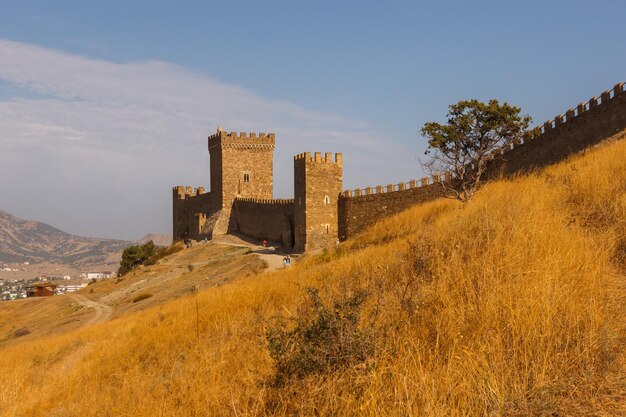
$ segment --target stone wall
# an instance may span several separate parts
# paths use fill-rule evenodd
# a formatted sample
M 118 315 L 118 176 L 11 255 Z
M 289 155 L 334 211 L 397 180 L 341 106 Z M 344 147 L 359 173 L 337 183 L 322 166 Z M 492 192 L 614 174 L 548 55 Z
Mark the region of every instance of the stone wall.
M 573 154 L 595 145 L 608 138 L 626 129 L 626 94 L 623 83 L 619 83 L 611 90 L 607 90 L 599 97 L 594 97 L 550 121 L 536 128 L 537 136 L 526 143 L 516 144 L 504 151 L 501 160 L 495 161 L 487 171 L 487 179 L 535 169 L 560 161 Z M 339 199 L 339 234 L 341 241 L 352 237 L 379 220 L 404 210 L 414 205 L 445 196 L 445 190 L 441 185 L 438 178 L 425 178 L 419 181 L 412 181 L 395 185 L 371 187 L 364 189 L 344 191 Z
M 204 230 L 208 216 L 209 217 L 216 211 L 211 193 L 205 193 L 203 187 L 199 187 L 195 189 L 188 187 L 178 186 L 173 188 L 173 241 L 189 239 L 199 240 L 209 236 L 205 235 Z
M 261 240 L 267 240 L 273 242 L 277 242 L 286 248 L 293 248 L 294 244 L 294 199 L 270 199 L 270 200 L 250 198 L 238 198 L 234 201 L 231 214 L 232 218 L 229 232 L 237 232 Z
M 623 83 L 619 83 L 611 90 L 607 90 L 599 97 L 594 97 L 588 101 L 580 104 L 575 108 L 569 109 L 564 115 L 560 115 L 535 129 L 539 135 L 528 142 L 514 146 L 502 156 L 503 161 L 497 162 L 491 170 L 490 175 L 495 176 L 502 174 L 510 174 L 542 167 L 562 160 L 573 154 L 595 145 L 621 131 L 626 129 L 626 94 Z
M 317 249 L 334 245 L 338 238 L 338 226 L 339 222 L 338 209 L 338 197 L 342 189 L 342 154 L 336 153 L 333 161 L 331 152 L 323 155 L 317 151 L 313 156 L 309 153 L 303 153 L 294 157 L 294 195 L 295 199 L 294 218 L 296 227 L 295 232 L 295 250 L 300 252 Z
M 354 236 L 379 220 L 407 209 L 414 205 L 446 196 L 445 189 L 438 183 L 429 178 L 424 178 L 419 181 L 414 180 L 407 183 L 402 183 L 395 185 L 379 186 L 362 190 L 346 191 L 339 197 L 338 205 L 339 211 L 339 237 L 342 241 Z

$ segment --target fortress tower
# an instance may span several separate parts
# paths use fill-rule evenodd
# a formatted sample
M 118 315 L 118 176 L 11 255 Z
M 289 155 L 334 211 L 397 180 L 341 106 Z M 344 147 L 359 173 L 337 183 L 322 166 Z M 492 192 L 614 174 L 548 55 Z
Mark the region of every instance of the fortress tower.
M 327 153 L 322 157 L 321 153 L 317 152 L 312 156 L 308 152 L 294 156 L 294 212 L 295 234 L 295 250 L 301 252 L 312 249 L 333 246 L 338 239 L 338 198 L 342 190 L 342 153 L 337 153 L 333 161 L 331 153 Z
M 208 146 L 210 157 L 210 170 L 211 196 L 213 211 L 222 210 L 213 230 L 214 235 L 224 234 L 228 232 L 230 215 L 234 199 L 238 197 L 248 198 L 271 199 L 273 194 L 273 154 L 275 143 L 275 133 L 264 134 L 248 133 L 225 132 L 219 129 L 216 133 L 208 137 Z

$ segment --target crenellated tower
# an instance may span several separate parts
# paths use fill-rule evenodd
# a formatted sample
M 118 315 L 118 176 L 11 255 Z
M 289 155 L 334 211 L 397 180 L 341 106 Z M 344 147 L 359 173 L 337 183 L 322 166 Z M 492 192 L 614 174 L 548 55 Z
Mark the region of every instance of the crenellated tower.
M 275 133 L 247 133 L 225 132 L 219 129 L 216 133 L 208 137 L 208 146 L 210 157 L 210 177 L 212 201 L 215 210 L 223 210 L 213 231 L 217 235 L 227 233 L 233 200 L 238 197 L 248 198 L 271 199 L 273 194 L 273 155 L 275 144 Z
M 332 246 L 338 239 L 338 198 L 342 190 L 342 153 L 336 153 L 333 161 L 331 152 L 323 155 L 317 151 L 313 156 L 308 152 L 294 156 L 294 212 L 295 234 L 295 250 L 301 252 L 309 250 Z

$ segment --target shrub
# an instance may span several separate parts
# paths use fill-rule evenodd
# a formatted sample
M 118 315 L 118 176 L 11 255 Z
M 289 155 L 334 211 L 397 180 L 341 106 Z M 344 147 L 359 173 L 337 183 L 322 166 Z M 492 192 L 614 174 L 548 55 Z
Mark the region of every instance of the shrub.
M 118 272 L 118 275 L 122 276 L 123 275 L 140 265 L 142 265 L 145 261 L 156 253 L 156 247 L 152 241 L 150 241 L 143 245 L 136 245 L 125 248 L 122 254 L 122 258 Z
M 142 293 L 135 297 L 132 302 L 135 303 L 152 297 L 153 295 L 150 293 Z
M 25 336 L 31 333 L 30 329 L 24 328 L 23 327 L 21 328 L 14 329 L 12 333 L 13 337 L 17 338 L 20 337 Z
M 180 245 L 176 245 L 175 244 L 165 247 L 157 247 L 155 252 L 145 260 L 144 265 L 148 266 L 156 264 L 160 260 L 165 257 L 178 252 L 184 248 Z
M 306 293 L 309 303 L 294 319 L 295 327 L 288 331 L 286 322 L 280 319 L 278 325 L 269 329 L 266 335 L 269 352 L 276 365 L 275 385 L 281 385 L 289 379 L 300 379 L 312 374 L 329 373 L 348 366 L 352 366 L 362 363 L 373 354 L 373 334 L 359 327 L 360 308 L 368 295 L 362 290 L 354 295 L 334 302 L 331 308 L 327 307 L 320 298 L 317 289 L 309 288 Z
M 118 272 L 119 277 L 123 275 L 140 265 L 150 266 L 156 264 L 160 259 L 177 252 L 183 248 L 179 245 L 172 245 L 168 247 L 161 247 L 155 246 L 153 242 L 149 241 L 143 245 L 136 245 L 125 248 L 122 254 L 122 258 Z

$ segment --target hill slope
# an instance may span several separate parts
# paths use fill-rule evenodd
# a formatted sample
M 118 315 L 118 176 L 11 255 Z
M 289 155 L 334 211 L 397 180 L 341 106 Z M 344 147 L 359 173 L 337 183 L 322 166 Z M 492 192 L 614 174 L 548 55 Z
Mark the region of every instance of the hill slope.
M 172 236 L 164 234 L 147 234 L 137 241 L 138 244 L 144 244 L 148 242 L 148 241 L 152 241 L 155 245 L 160 246 L 168 246 L 172 244 Z
M 625 335 L 626 292 L 626 141 L 604 146 L 533 175 L 488 184 L 466 207 L 450 200 L 440 200 L 414 208 L 379 223 L 355 239 L 316 256 L 304 257 L 288 270 L 234 279 L 173 301 L 66 334 L 4 348 L 0 352 L 0 408 L 5 415 L 122 416 L 183 415 L 457 416 L 624 415 L 626 411 Z M 139 270 L 134 279 L 150 279 Z
M 0 210 L 0 261 L 9 262 L 22 262 L 27 261 L 32 263 L 49 262 L 66 264 L 78 267 L 89 265 L 97 265 L 111 263 L 115 263 L 115 259 L 125 247 L 129 246 L 131 242 L 116 240 L 81 237 L 69 234 L 46 224 L 35 221 L 24 220 Z
M 34 298 L 4 303 L 0 303 L 0 348 L 74 330 L 96 322 L 104 321 L 109 318 L 115 318 L 130 312 L 141 311 L 212 286 L 222 285 L 236 277 L 242 277 L 259 272 L 266 267 L 265 262 L 245 247 L 207 243 L 174 254 L 152 266 L 139 268 L 118 279 L 102 280 L 90 285 L 79 293 L 67 294 L 50 298 Z M 149 296 L 140 302 L 134 300 L 140 295 L 144 297 Z M 16 338 L 16 331 L 24 334 Z

